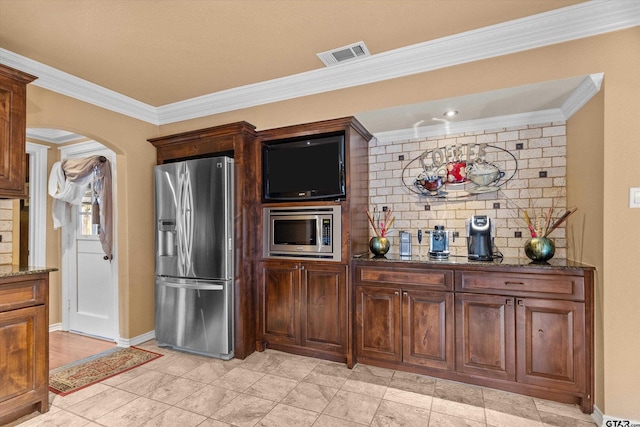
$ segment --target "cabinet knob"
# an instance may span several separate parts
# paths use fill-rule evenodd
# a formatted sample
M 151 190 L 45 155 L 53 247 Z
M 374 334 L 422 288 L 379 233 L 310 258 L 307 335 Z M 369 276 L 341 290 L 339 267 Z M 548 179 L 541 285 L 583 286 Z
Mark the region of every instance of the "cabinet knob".
M 294 269 L 298 269 L 298 265 L 296 265 L 298 264 L 294 265 Z
M 506 305 L 508 306 L 512 306 L 513 304 L 513 300 L 511 299 L 507 299 L 506 301 Z
M 524 306 L 524 301 L 521 299 L 520 298 L 517 302 L 518 305 L 520 306 Z
M 398 293 L 400 292 L 396 291 L 395 290 L 394 295 L 398 296 L 400 294 Z
M 409 293 L 405 292 L 402 294 L 406 297 L 409 295 L 407 294 Z
M 306 269 L 305 268 L 303 264 L 300 268 L 302 270 Z

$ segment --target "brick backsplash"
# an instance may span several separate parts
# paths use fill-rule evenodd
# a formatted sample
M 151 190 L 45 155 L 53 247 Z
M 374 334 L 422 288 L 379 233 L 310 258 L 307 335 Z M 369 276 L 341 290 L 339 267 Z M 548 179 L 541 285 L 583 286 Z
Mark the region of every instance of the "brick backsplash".
M 13 227 L 13 200 L 5 199 L 0 201 L 0 234 L 1 238 L 0 245 L 0 265 L 5 264 L 12 264 L 12 260 L 13 250 L 12 245 L 13 233 L 12 235 Z
M 392 209 L 395 219 L 390 237 L 391 243 L 390 255 L 395 255 L 399 253 L 398 230 L 412 232 L 412 254 L 418 255 L 417 229 L 422 229 L 424 234 L 421 251 L 426 256 L 428 252 L 428 236 L 425 232 L 431 230 L 437 225 L 444 225 L 450 232 L 450 249 L 452 255 L 467 256 L 465 221 L 474 215 L 487 215 L 495 225 L 495 247 L 506 257 L 525 257 L 524 246 L 529 234 L 522 215 L 525 208 L 531 217 L 540 217 L 552 207 L 556 219 L 566 208 L 566 129 L 565 122 L 541 124 L 433 137 L 419 140 L 384 142 L 373 140 L 369 147 L 370 199 L 370 210 L 376 208 L 379 212 L 385 207 Z M 422 170 L 418 159 L 425 150 L 450 146 L 481 143 L 507 150 L 509 154 L 491 147 L 487 148 L 487 161 L 494 163 L 505 173 L 505 179 L 513 176 L 499 191 L 462 197 L 454 197 L 466 193 L 454 190 L 459 186 L 444 185 L 449 197 L 443 199 L 433 198 L 414 193 L 407 186 L 415 189 L 413 182 Z M 564 224 L 549 236 L 555 241 L 557 258 L 565 258 L 567 245 Z M 459 236 L 454 242 L 451 237 L 452 232 L 458 232 Z M 523 237 L 514 237 L 518 231 Z M 402 154 L 405 160 L 398 160 Z

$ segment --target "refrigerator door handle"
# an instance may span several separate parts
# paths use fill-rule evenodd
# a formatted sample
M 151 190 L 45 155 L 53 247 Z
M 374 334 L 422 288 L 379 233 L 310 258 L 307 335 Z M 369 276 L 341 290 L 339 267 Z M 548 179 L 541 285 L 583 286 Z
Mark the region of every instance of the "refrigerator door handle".
M 182 279 L 163 277 L 158 277 L 157 281 L 164 286 L 172 287 L 177 288 L 192 289 L 205 290 L 217 290 L 221 291 L 224 290 L 224 286 L 218 281 L 212 281 L 200 279 Z
M 177 218 L 179 234 L 178 243 L 178 259 L 179 274 L 187 276 L 191 274 L 193 260 L 192 255 L 194 227 L 194 215 L 193 192 L 191 182 L 191 176 L 187 167 L 183 165 L 184 170 L 179 173 L 179 204 L 177 207 Z

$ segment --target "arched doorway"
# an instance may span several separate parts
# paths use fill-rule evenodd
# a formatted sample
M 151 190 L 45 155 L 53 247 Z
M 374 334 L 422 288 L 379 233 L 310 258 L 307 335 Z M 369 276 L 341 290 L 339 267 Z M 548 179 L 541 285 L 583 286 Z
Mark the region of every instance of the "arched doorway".
M 59 305 L 61 316 L 60 322 L 50 326 L 50 331 L 63 330 L 119 342 L 118 289 L 118 262 L 116 237 L 114 232 L 113 250 L 114 254 L 113 260 L 104 260 L 97 235 L 84 220 L 91 215 L 91 200 L 89 192 L 79 207 L 73 207 L 72 222 L 59 230 L 61 243 L 58 248 L 60 267 L 60 290 L 52 294 L 51 305 Z M 50 129 L 28 129 L 27 134 L 31 139 L 35 138 L 49 144 L 45 145 L 30 143 L 28 148 L 30 171 L 37 171 L 30 179 L 30 190 L 29 253 L 34 255 L 34 259 L 41 259 L 33 265 L 45 265 L 46 229 L 51 227 L 52 222 L 46 215 L 46 207 L 53 199 L 47 195 L 48 182 L 50 170 L 47 170 L 47 150 L 56 150 L 55 144 L 61 142 L 69 143 L 69 135 L 75 135 L 68 132 Z M 77 141 L 58 147 L 60 161 L 69 158 L 81 158 L 96 155 L 103 155 L 110 161 L 113 181 L 113 223 L 116 230 L 117 220 L 116 191 L 117 187 L 116 164 L 116 154 L 104 145 L 76 134 Z M 58 153 L 50 153 L 54 158 L 58 157 Z

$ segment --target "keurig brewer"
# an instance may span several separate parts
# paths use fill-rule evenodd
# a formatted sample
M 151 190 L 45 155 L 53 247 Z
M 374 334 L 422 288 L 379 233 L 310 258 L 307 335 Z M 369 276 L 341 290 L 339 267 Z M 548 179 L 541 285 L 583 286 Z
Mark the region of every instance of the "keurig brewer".
M 491 220 L 485 215 L 476 215 L 471 217 L 467 222 L 468 260 L 484 261 L 489 261 L 493 260 L 493 244 Z

